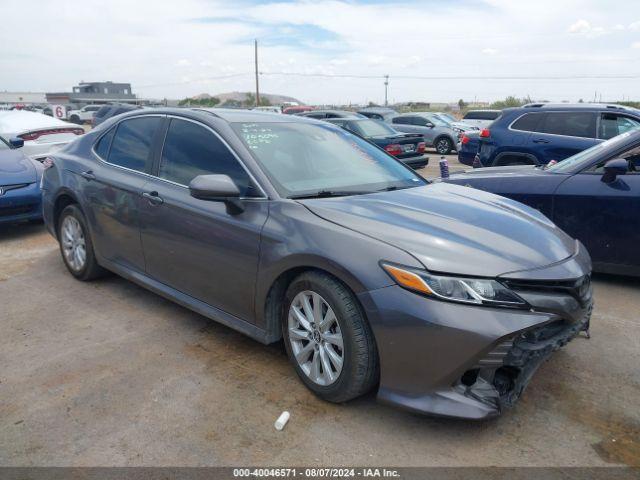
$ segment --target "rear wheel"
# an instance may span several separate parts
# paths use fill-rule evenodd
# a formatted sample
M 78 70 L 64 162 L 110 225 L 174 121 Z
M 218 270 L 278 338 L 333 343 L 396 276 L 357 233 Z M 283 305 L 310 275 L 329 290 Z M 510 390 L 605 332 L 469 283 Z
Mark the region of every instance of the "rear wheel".
M 97 262 L 94 253 L 93 247 L 84 216 L 79 208 L 75 205 L 69 205 L 62 212 L 59 218 L 58 225 L 58 238 L 62 257 L 66 267 L 73 276 L 80 280 L 87 281 L 97 278 L 103 275 L 105 271 Z
M 77 124 L 81 124 L 81 121 L 79 116 L 77 115 L 73 115 L 69 118 L 70 122 Z
M 453 145 L 450 139 L 446 137 L 440 137 L 435 141 L 434 145 L 436 150 L 438 154 L 445 155 L 449 154 L 453 150 Z
M 333 402 L 344 402 L 360 396 L 370 390 L 377 383 L 378 373 L 377 352 L 373 334 L 361 311 L 356 299 L 349 289 L 329 275 L 319 272 L 307 272 L 296 278 L 287 289 L 282 321 L 283 335 L 288 356 L 298 375 L 308 388 L 321 398 Z

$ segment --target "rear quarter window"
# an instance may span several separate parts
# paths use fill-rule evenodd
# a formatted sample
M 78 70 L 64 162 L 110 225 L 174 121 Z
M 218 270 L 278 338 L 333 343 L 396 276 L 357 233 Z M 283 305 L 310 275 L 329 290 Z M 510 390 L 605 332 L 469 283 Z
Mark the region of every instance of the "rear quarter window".
M 517 119 L 510 127 L 512 130 L 516 130 L 528 132 L 537 132 L 544 115 L 543 113 L 526 113 Z

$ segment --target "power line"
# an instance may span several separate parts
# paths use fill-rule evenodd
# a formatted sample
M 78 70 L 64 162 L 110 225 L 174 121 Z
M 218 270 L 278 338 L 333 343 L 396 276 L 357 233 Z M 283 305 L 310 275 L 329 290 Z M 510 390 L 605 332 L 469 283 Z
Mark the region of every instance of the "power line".
M 387 79 L 387 77 L 395 79 L 436 80 L 568 80 L 591 79 L 636 79 L 640 78 L 640 74 L 622 74 L 606 75 L 608 74 L 560 75 L 530 76 L 513 76 L 509 75 L 505 76 L 495 75 L 482 76 L 466 75 L 444 75 L 430 76 L 396 75 L 367 75 L 345 74 L 321 73 L 283 72 L 260 72 L 260 75 L 298 76 L 305 77 L 336 78 L 355 78 L 378 79 Z

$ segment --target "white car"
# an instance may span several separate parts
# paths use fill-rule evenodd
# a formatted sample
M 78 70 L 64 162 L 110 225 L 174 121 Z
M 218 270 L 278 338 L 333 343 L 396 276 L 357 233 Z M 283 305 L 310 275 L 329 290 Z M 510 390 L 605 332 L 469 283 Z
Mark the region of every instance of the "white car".
M 492 122 L 498 118 L 502 112 L 499 110 L 471 110 L 466 113 L 461 122 L 465 124 L 477 127 L 477 129 L 483 129 L 488 127 Z
M 67 112 L 67 119 L 73 123 L 78 124 L 87 123 L 91 122 L 95 114 L 103 105 L 88 105 L 76 110 L 71 110 Z
M 74 140 L 80 135 L 85 133 L 83 128 L 65 121 L 59 120 L 43 114 L 18 110 L 0 111 L 0 135 L 9 143 L 15 146 L 18 141 L 23 141 L 23 153 L 30 158 L 37 160 L 42 160 L 50 154 Z

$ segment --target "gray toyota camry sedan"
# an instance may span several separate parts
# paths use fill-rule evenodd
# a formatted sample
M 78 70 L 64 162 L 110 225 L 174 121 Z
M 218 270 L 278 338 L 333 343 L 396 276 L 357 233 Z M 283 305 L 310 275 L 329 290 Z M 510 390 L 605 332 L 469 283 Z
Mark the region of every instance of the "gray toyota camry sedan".
M 180 109 L 134 111 L 108 120 L 47 160 L 43 181 L 44 216 L 48 230 L 58 239 L 63 261 L 73 277 L 86 282 L 110 271 L 266 344 L 283 340 L 290 361 L 302 382 L 319 397 L 334 402 L 345 402 L 376 388 L 380 400 L 423 413 L 478 419 L 495 415 L 514 404 L 543 360 L 588 327 L 592 304 L 590 280 L 591 264 L 587 250 L 537 211 L 519 203 L 489 193 L 444 183 L 431 184 L 377 147 L 337 126 L 299 117 L 247 111 Z

